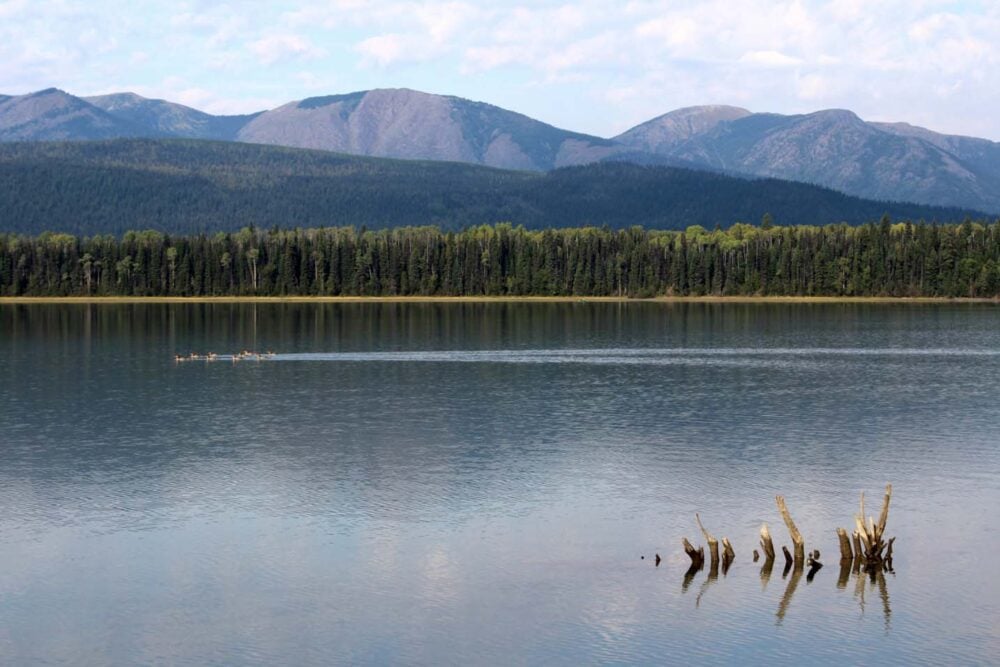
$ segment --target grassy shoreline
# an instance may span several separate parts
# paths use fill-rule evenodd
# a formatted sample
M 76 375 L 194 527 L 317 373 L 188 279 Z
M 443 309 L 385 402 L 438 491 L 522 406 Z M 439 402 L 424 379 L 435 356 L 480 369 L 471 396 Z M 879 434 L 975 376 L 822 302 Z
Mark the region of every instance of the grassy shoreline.
M 282 297 L 246 296 L 192 297 L 162 296 L 156 297 L 110 296 L 94 297 L 0 297 L 0 305 L 37 304 L 128 304 L 213 303 L 226 304 L 249 303 L 504 303 L 508 302 L 539 303 L 565 303 L 584 302 L 607 303 L 654 303 L 765 304 L 769 303 L 810 304 L 872 303 L 903 304 L 987 303 L 1000 305 L 1000 299 L 988 298 L 910 297 L 741 296 L 705 296 L 640 298 L 614 297 L 542 296 L 407 296 L 364 297 L 360 296 L 288 296 Z

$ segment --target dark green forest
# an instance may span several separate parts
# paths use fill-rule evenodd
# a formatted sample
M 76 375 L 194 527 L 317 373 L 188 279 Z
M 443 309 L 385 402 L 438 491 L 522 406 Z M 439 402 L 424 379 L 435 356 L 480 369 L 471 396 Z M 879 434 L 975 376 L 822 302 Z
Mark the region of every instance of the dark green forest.
M 983 216 L 974 211 L 859 199 L 813 185 L 770 179 L 747 179 L 710 172 L 614 162 L 560 169 L 547 173 L 508 171 L 457 163 L 380 159 L 260 145 L 188 140 L 117 140 L 88 142 L 0 144 L 0 231 L 36 235 L 46 230 L 80 235 L 121 234 L 133 229 L 153 229 L 172 234 L 234 232 L 245 227 L 272 228 L 365 226 L 369 229 L 433 225 L 453 232 L 475 225 L 508 222 L 531 229 L 595 226 L 622 229 L 637 225 L 658 229 L 682 229 L 697 224 L 709 228 L 738 221 L 756 221 L 769 212 L 779 224 L 865 223 L 887 214 L 896 219 L 955 221 Z
M 779 227 L 766 220 L 759 226 L 738 223 L 725 230 L 692 226 L 683 231 L 655 231 L 637 227 L 620 230 L 591 227 L 534 231 L 508 224 L 472 227 L 457 233 L 427 226 L 365 231 L 349 227 L 263 231 L 247 228 L 238 232 L 176 236 L 150 231 L 86 237 L 49 233 L 32 237 L 0 233 L 0 296 L 134 295 L 138 296 L 287 295 L 562 295 L 647 297 L 667 295 L 772 295 L 1000 297 L 1000 220 L 946 225 L 894 223 L 886 217 L 873 224 Z

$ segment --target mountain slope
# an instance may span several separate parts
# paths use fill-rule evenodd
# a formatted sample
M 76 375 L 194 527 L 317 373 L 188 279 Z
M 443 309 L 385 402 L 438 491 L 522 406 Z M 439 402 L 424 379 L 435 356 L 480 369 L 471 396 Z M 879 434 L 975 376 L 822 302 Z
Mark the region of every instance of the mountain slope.
M 132 93 L 118 93 L 106 95 L 81 98 L 87 102 L 147 133 L 147 136 L 166 136 L 182 138 L 192 138 L 226 140 L 235 140 L 240 129 L 259 114 L 253 114 L 230 116 L 214 116 L 183 105 L 157 99 L 148 99 Z
M 0 98 L 0 141 L 18 141 L 87 140 L 139 136 L 143 134 L 143 130 L 128 121 L 115 117 L 81 99 L 57 89 L 52 88 L 25 95 Z
M 240 141 L 327 150 L 370 156 L 457 161 L 514 169 L 545 170 L 560 166 L 600 160 L 622 150 L 612 141 L 565 131 L 495 106 L 454 97 L 435 95 L 404 89 L 368 91 L 309 99 L 290 103 L 254 118 L 237 134 Z
M 639 150 L 657 154 L 668 154 L 682 144 L 713 129 L 722 122 L 734 120 L 752 115 L 750 111 L 737 107 L 718 105 L 682 108 L 652 119 L 633 128 L 615 138 L 619 142 Z
M 1000 212 L 1000 145 L 988 141 L 946 136 L 905 125 L 866 123 L 848 110 L 827 110 L 805 115 L 743 114 L 733 111 L 728 119 L 712 113 L 709 107 L 671 113 L 625 132 L 615 139 L 636 149 L 688 160 L 706 166 L 752 174 L 816 183 L 862 197 L 914 201 L 924 203 L 970 206 Z M 703 121 L 695 125 L 680 123 L 684 115 L 699 117 Z
M 262 228 L 354 225 L 372 228 L 431 224 L 451 229 L 504 220 L 534 228 L 592 225 L 622 228 L 634 225 L 670 229 L 758 220 L 769 211 L 780 224 L 861 223 L 888 213 L 896 218 L 954 220 L 976 212 L 862 200 L 819 187 L 776 180 L 750 180 L 691 170 L 610 163 L 560 169 L 545 173 L 502 170 L 460 163 L 407 161 L 349 156 L 326 152 L 236 143 L 183 140 L 117 140 L 102 142 L 54 143 L 12 143 L 0 145 L 0 231 L 35 234 L 47 230 L 89 235 L 147 228 L 170 232 L 234 230 L 251 224 Z

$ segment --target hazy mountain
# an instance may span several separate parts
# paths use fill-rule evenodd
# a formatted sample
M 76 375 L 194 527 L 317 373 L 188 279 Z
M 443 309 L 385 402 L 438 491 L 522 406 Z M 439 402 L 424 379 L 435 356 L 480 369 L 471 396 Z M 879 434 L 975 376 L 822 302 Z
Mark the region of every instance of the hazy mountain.
M 878 219 L 885 213 L 900 219 L 959 220 L 976 212 L 864 200 L 819 187 L 781 180 L 736 178 L 710 172 L 619 163 L 603 163 L 538 172 L 504 170 L 455 162 L 401 160 L 350 156 L 329 152 L 230 142 L 137 139 L 94 142 L 29 142 L 0 144 L 0 231 L 35 234 L 48 230 L 88 235 L 149 228 L 172 232 L 234 230 L 249 225 L 283 228 L 351 225 L 370 228 L 431 224 L 450 229 L 505 221 L 536 228 L 590 225 L 622 228 L 637 225 L 667 229 L 758 221 L 769 212 L 779 224 L 859 223 Z
M 618 142 L 628 145 L 636 149 L 656 154 L 668 154 L 690 139 L 708 132 L 722 122 L 734 120 L 751 115 L 750 111 L 737 107 L 717 105 L 682 108 L 655 118 L 631 129 L 616 138 Z
M 240 141 L 329 150 L 370 156 L 457 161 L 514 169 L 545 170 L 565 165 L 597 161 L 621 151 L 622 147 L 608 140 L 562 130 L 522 115 L 487 104 L 449 96 L 434 95 L 406 89 L 387 89 L 313 98 L 287 104 L 254 118 L 237 134 Z
M 145 133 L 143 129 L 127 121 L 115 117 L 81 99 L 54 88 L 19 96 L 5 96 L 0 99 L 0 141 L 34 141 L 100 139 L 120 137 L 140 136 Z
M 229 116 L 214 116 L 183 105 L 157 99 L 148 99 L 132 93 L 119 93 L 106 95 L 81 98 L 115 117 L 124 120 L 154 136 L 161 136 L 229 140 L 235 140 L 240 129 L 259 114 L 253 114 Z
M 272 110 L 239 116 L 216 116 L 164 100 L 147 99 L 128 92 L 80 99 L 54 88 L 23 96 L 0 96 L 0 141 L 70 140 L 127 137 L 166 137 L 211 139 L 328 150 L 357 155 L 460 162 L 531 171 L 609 161 L 711 170 L 736 175 L 765 176 L 813 183 L 870 199 L 916 202 L 1000 212 L 1000 144 L 981 139 L 945 135 L 902 123 L 868 123 L 847 110 L 828 110 L 801 115 L 762 114 L 731 106 L 690 107 L 661 115 L 610 140 L 571 132 L 489 104 L 404 89 L 384 89 L 312 98 L 289 103 Z
M 816 183 L 863 197 L 971 207 L 1000 212 L 1000 144 L 980 139 L 948 136 L 903 124 L 867 123 L 847 110 L 828 110 L 804 115 L 754 114 L 730 107 L 698 107 L 671 112 L 634 128 L 615 139 L 636 149 L 688 160 L 695 163 L 738 172 Z

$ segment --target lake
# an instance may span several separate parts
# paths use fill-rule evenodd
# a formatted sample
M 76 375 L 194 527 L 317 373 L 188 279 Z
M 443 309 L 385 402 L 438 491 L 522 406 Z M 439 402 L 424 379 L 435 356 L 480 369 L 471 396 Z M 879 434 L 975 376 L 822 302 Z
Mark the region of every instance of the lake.
M 577 664 L 586 663 L 976 664 L 1000 657 L 1000 517 L 1000 307 L 988 304 L 576 303 L 247 303 L 0 305 L 0 664 Z M 839 570 L 836 527 L 851 528 L 862 489 L 871 515 L 878 513 L 886 482 L 894 484 L 887 534 L 896 537 L 894 571 L 874 579 Z M 782 493 L 810 549 L 819 549 L 824 566 L 811 581 L 782 573 L 781 561 L 767 578 L 751 557 L 763 521 L 779 545 L 792 544 L 774 503 Z M 703 544 L 695 512 L 713 534 L 732 540 L 737 561 L 723 577 L 703 570 L 688 580 L 682 536 Z M 274 350 L 273 360 L 174 363 L 175 353 Z

